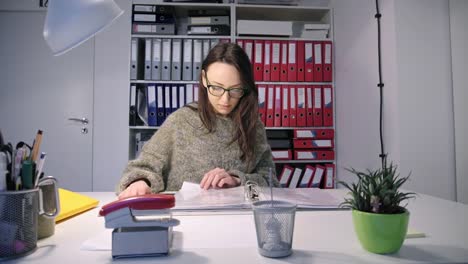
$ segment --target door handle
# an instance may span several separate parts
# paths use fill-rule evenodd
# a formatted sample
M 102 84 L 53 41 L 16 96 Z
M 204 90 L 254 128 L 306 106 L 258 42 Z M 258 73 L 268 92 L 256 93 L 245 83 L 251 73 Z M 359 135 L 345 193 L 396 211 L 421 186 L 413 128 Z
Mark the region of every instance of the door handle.
M 84 118 L 68 118 L 68 120 L 73 121 L 80 122 L 85 125 L 86 125 L 90 122 L 89 121 L 87 118 L 83 117 Z

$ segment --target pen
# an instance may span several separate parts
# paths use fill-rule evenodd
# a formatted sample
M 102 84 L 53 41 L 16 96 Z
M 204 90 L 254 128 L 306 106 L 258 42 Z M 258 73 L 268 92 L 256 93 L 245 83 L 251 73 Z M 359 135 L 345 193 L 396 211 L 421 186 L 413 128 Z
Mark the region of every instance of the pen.
M 36 137 L 34 141 L 32 150 L 31 157 L 32 161 L 36 161 L 38 154 L 42 139 L 42 134 L 43 134 L 42 130 L 38 130 Z
M 45 152 L 42 152 L 40 156 L 39 160 L 37 164 L 37 168 L 36 173 L 35 182 L 34 186 L 37 187 L 38 185 L 39 179 L 42 172 L 43 168 L 45 162 L 46 154 Z

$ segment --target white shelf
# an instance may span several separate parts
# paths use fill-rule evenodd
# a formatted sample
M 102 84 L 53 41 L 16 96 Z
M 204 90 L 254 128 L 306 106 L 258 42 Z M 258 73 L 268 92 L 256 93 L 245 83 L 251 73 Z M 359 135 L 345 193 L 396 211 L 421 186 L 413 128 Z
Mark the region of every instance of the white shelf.
M 186 81 L 180 80 L 182 81 L 166 80 L 130 80 L 130 83 L 146 83 L 150 84 L 155 83 L 174 84 L 181 84 L 179 83 L 188 84 L 199 84 L 199 81 Z
M 148 34 L 134 33 L 130 37 L 141 38 L 182 39 L 228 39 L 232 42 L 244 39 L 274 40 L 289 41 L 333 41 L 333 9 L 328 6 L 318 6 L 320 1 L 301 0 L 299 4 L 311 4 L 309 5 L 290 6 L 286 5 L 262 5 L 238 4 L 236 0 L 229 3 L 232 0 L 223 0 L 224 4 L 210 3 L 179 3 L 165 2 L 154 0 L 134 0 L 133 4 L 145 4 L 171 6 L 174 7 L 176 22 L 176 31 L 180 35 L 168 35 Z M 189 11 L 194 9 L 221 10 L 230 16 L 230 35 L 187 35 L 188 18 L 187 18 Z M 237 35 L 237 20 L 253 20 L 292 21 L 292 35 L 288 37 L 259 35 Z M 309 34 L 308 37 L 319 37 L 317 38 L 306 38 L 302 31 L 305 24 L 312 24 L 310 23 L 325 24 L 329 24 L 329 29 L 328 34 L 318 35 Z M 135 135 L 142 134 L 149 134 L 153 133 L 161 127 L 157 127 L 147 126 L 129 126 L 130 136 L 130 149 L 133 150 L 135 146 Z M 273 160 L 280 168 L 284 164 L 296 164 L 294 166 L 300 167 L 309 164 L 336 163 L 336 155 L 334 160 Z M 335 126 L 327 127 L 322 126 L 318 127 L 313 126 L 311 127 L 265 127 L 268 133 L 273 134 L 274 132 L 283 130 L 288 135 L 288 139 L 292 139 L 294 130 L 309 129 L 335 129 Z M 335 88 L 335 82 L 286 82 L 256 81 L 256 85 L 330 85 Z M 152 84 L 156 83 L 179 84 L 199 84 L 198 80 L 185 81 L 163 80 L 130 80 L 129 83 L 134 84 Z M 334 104 L 333 110 L 334 114 L 333 119 L 335 124 L 336 108 Z M 134 153 L 129 152 L 129 158 L 134 157 Z M 335 97 L 335 92 L 332 99 L 336 102 Z M 332 148 L 336 153 L 336 145 Z
M 311 163 L 332 163 L 335 161 L 333 160 L 273 160 L 275 164 L 294 164 Z
M 305 129 L 334 129 L 334 127 L 265 127 L 266 130 L 288 130 Z
M 178 39 L 229 39 L 232 37 L 229 35 L 164 35 L 156 34 L 150 33 L 152 34 L 132 34 L 131 36 L 133 37 L 146 38 L 150 37 L 157 38 Z

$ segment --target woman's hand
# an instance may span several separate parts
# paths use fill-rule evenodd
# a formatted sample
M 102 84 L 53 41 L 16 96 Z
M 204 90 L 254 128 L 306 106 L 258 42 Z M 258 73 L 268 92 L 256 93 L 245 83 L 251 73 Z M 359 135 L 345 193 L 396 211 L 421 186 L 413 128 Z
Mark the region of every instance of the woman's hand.
M 239 178 L 231 175 L 228 173 L 223 169 L 219 168 L 215 168 L 205 174 L 200 184 L 200 187 L 206 190 L 210 188 L 229 188 L 239 186 L 241 182 Z
M 143 180 L 139 180 L 132 183 L 123 191 L 118 195 L 118 199 L 122 199 L 134 196 L 137 196 L 151 193 L 151 190 L 147 183 Z

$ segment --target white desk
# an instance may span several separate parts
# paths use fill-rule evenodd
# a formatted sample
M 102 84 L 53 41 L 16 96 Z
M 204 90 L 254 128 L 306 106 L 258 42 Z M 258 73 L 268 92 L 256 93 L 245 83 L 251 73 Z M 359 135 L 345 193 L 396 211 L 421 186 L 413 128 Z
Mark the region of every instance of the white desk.
M 247 239 L 255 239 L 255 228 L 252 215 L 248 212 L 236 214 L 174 215 L 182 223 L 174 230 L 181 232 L 184 237 L 217 237 L 217 248 L 195 248 L 173 251 L 169 257 L 122 259 L 117 263 L 138 263 L 142 262 L 161 263 L 188 263 L 192 264 L 207 263 L 351 263 L 410 263 L 435 262 L 441 263 L 468 262 L 468 206 L 425 195 L 419 195 L 418 199 L 410 201 L 410 228 L 423 232 L 427 237 L 407 239 L 398 253 L 391 255 L 375 255 L 362 249 L 354 233 L 350 211 L 298 211 L 296 217 L 292 256 L 281 259 L 270 259 L 261 256 L 253 245 L 255 241 L 246 242 L 247 247 L 222 248 L 230 238 L 222 235 L 234 232 L 245 235 Z M 79 249 L 84 241 L 104 231 L 104 219 L 97 216 L 100 206 L 114 199 L 113 193 L 84 193 L 100 200 L 99 207 L 70 219 L 57 225 L 55 233 L 52 237 L 39 241 L 37 250 L 28 256 L 7 262 L 11 263 L 22 262 L 43 263 L 112 263 L 111 251 L 85 251 Z M 230 231 L 222 231 L 219 227 L 225 228 Z M 343 190 L 336 191 L 341 195 Z

